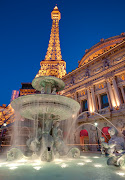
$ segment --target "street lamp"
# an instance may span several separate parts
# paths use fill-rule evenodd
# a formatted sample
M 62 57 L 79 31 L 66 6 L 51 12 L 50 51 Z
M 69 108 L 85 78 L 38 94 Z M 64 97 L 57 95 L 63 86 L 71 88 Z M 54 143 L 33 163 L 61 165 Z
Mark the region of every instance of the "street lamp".
M 94 124 L 96 128 L 97 136 L 98 143 L 98 147 L 97 151 L 100 151 L 100 145 L 98 133 L 98 128 L 97 130 L 98 123 L 96 121 Z
M 3 125 L 4 127 L 8 125 L 6 124 L 5 122 Z
M 97 129 L 98 124 L 96 121 L 94 124 L 96 127 Z

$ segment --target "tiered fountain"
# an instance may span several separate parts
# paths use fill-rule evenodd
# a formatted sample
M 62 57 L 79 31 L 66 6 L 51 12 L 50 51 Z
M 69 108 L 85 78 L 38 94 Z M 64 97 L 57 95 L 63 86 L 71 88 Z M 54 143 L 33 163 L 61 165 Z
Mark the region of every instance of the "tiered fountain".
M 79 111 L 80 107 L 79 103 L 74 100 L 70 98 L 64 97 L 66 96 L 57 95 L 57 92 L 63 90 L 65 86 L 64 82 L 60 79 L 53 76 L 41 76 L 36 78 L 32 81 L 32 85 L 36 90 L 41 91 L 41 94 L 35 94 L 23 96 L 21 96 L 13 101 L 12 102 L 11 104 L 14 110 L 19 112 L 22 117 L 32 120 L 37 122 L 37 126 L 39 123 L 39 121 L 42 125 L 41 131 L 38 125 L 36 131 L 37 132 L 34 138 L 34 139 L 28 141 L 27 144 L 30 150 L 44 161 L 51 161 L 53 160 L 55 156 L 61 156 L 66 155 L 65 148 L 66 147 L 63 141 L 62 135 L 60 129 L 58 128 L 59 124 L 59 121 L 66 120 L 70 118 Z M 79 151 L 75 149 L 71 149 L 69 153 L 74 157 L 78 154 L 79 154 Z

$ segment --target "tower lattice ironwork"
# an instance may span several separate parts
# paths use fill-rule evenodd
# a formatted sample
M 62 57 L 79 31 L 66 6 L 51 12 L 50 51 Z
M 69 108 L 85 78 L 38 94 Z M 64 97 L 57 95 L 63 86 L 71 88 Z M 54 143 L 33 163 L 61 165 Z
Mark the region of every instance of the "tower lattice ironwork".
M 51 17 L 53 21 L 52 22 L 52 26 L 51 31 L 50 38 L 47 51 L 45 58 L 45 59 L 40 62 L 41 67 L 36 77 L 43 76 L 55 76 L 59 78 L 62 78 L 66 73 L 66 62 L 63 60 L 62 59 L 60 44 L 59 35 L 59 21 L 61 18 L 61 14 L 57 6 L 55 6 L 55 7 L 51 13 Z

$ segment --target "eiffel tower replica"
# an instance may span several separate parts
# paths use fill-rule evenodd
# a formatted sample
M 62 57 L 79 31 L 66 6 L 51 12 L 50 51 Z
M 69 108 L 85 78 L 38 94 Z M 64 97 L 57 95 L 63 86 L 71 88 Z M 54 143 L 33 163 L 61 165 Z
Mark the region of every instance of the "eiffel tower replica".
M 41 67 L 39 71 L 36 76 L 36 77 L 45 76 L 54 76 L 58 78 L 62 78 L 66 73 L 66 62 L 63 60 L 62 59 L 60 44 L 59 35 L 59 21 L 61 18 L 61 14 L 57 6 L 56 5 L 51 13 L 52 25 L 51 31 L 50 38 L 47 51 L 45 58 L 45 59 L 40 62 Z
M 40 62 L 40 69 L 37 74 L 35 78 L 43 76 L 54 76 L 58 78 L 62 78 L 66 73 L 66 62 L 63 60 L 62 59 L 60 44 L 59 35 L 59 21 L 61 18 L 61 14 L 57 6 L 56 5 L 51 13 L 52 22 L 52 26 L 51 31 L 50 38 L 47 51 L 45 58 L 45 59 Z M 22 88 L 20 90 L 20 96 L 25 95 L 31 94 L 38 93 L 32 86 L 31 83 L 20 83 L 22 84 Z

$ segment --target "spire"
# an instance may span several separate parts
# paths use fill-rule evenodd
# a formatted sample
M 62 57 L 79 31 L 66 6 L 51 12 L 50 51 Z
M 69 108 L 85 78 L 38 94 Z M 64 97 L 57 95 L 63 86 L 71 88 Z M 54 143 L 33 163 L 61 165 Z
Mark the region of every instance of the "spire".
M 59 35 L 59 21 L 61 18 L 61 14 L 57 6 L 56 5 L 51 13 L 52 25 L 51 31 L 50 38 L 46 55 L 44 60 L 40 62 L 41 67 L 36 77 L 43 76 L 55 76 L 59 78 L 62 78 L 66 73 L 66 62 L 63 60 L 62 59 L 60 44 Z
M 49 43 L 47 51 L 45 58 L 45 60 L 62 60 L 61 50 L 60 46 L 59 33 L 59 20 L 61 19 L 61 15 L 60 11 L 59 11 L 57 6 L 55 6 L 55 7 L 51 13 L 51 19 L 53 20 L 52 25 L 50 37 Z

